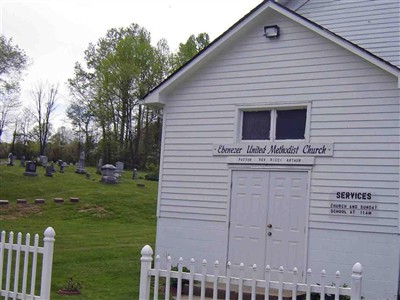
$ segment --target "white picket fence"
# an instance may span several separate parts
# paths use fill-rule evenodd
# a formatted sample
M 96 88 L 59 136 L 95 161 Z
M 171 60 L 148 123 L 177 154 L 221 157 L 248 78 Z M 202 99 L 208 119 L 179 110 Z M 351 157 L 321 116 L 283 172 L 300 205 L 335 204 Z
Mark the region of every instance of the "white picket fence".
M 30 233 L 26 234 L 25 242 L 23 245 L 22 234 L 18 232 L 16 244 L 14 242 L 14 233 L 9 231 L 8 242 L 6 242 L 6 232 L 2 230 L 0 245 L 0 295 L 4 299 L 46 300 L 50 299 L 50 293 L 52 268 L 55 231 L 52 227 L 48 227 L 44 232 L 43 247 L 39 247 L 39 235 L 35 234 L 33 245 L 31 245 L 31 238 Z M 36 295 L 36 289 L 37 271 L 40 260 L 41 255 L 42 266 L 41 275 L 40 294 Z
M 165 278 L 163 281 L 164 299 L 169 300 L 170 296 L 171 278 L 177 278 L 176 300 L 180 300 L 182 292 L 182 280 L 189 280 L 188 299 L 193 300 L 194 282 L 200 283 L 200 298 L 205 300 L 206 285 L 212 286 L 212 296 L 214 300 L 218 299 L 218 289 L 222 287 L 225 291 L 225 299 L 229 300 L 233 289 L 237 290 L 237 299 L 242 300 L 245 292 L 248 290 L 251 294 L 251 300 L 255 300 L 257 295 L 261 290 L 265 300 L 268 300 L 272 293 L 277 294 L 278 300 L 282 300 L 284 296 L 284 292 L 291 294 L 291 299 L 295 300 L 299 292 L 306 295 L 306 300 L 310 300 L 312 292 L 320 295 L 320 300 L 325 300 L 327 295 L 334 295 L 334 300 L 339 300 L 339 296 L 350 296 L 352 300 L 361 300 L 362 268 L 361 263 L 355 263 L 352 269 L 351 282 L 350 287 L 341 287 L 341 282 L 340 271 L 336 272 L 335 283 L 329 286 L 326 285 L 326 272 L 322 269 L 320 284 L 310 284 L 311 280 L 307 280 L 306 284 L 298 282 L 299 277 L 296 267 L 293 271 L 293 282 L 284 282 L 283 279 L 284 270 L 282 266 L 279 271 L 279 281 L 270 281 L 271 272 L 270 267 L 266 265 L 265 274 L 265 280 L 256 279 L 257 265 L 253 265 L 253 274 L 252 278 L 244 278 L 244 265 L 240 264 L 240 272 L 239 277 L 231 277 L 230 262 L 226 267 L 226 275 L 221 275 L 219 271 L 219 264 L 217 260 L 214 264 L 214 274 L 206 274 L 207 262 L 202 260 L 202 273 L 194 273 L 195 263 L 193 258 L 190 263 L 190 272 L 183 272 L 183 258 L 179 259 L 177 271 L 171 271 L 171 256 L 167 260 L 167 269 L 160 269 L 160 257 L 156 256 L 153 269 L 152 267 L 153 251 L 151 247 L 147 245 L 141 250 L 141 266 L 140 281 L 139 300 L 149 300 L 152 278 L 154 279 L 153 298 L 155 300 L 159 299 L 160 279 Z M 308 268 L 307 275 L 308 279 L 312 276 L 312 271 Z

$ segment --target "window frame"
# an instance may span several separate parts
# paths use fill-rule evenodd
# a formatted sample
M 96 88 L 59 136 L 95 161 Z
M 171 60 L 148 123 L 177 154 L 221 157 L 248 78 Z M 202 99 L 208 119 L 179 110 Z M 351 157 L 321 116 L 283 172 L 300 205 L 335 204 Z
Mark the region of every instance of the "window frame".
M 310 130 L 311 103 L 287 103 L 283 104 L 253 105 L 241 106 L 243 105 L 236 105 L 236 131 L 235 136 L 237 142 L 250 142 L 248 143 L 257 142 L 309 142 L 310 136 L 309 134 Z M 304 139 L 286 139 L 280 140 L 276 139 L 276 129 L 277 111 L 282 110 L 294 110 L 296 109 L 306 109 L 306 121 L 305 128 Z M 262 111 L 271 111 L 270 126 L 270 139 L 266 140 L 242 140 L 243 120 L 243 111 Z

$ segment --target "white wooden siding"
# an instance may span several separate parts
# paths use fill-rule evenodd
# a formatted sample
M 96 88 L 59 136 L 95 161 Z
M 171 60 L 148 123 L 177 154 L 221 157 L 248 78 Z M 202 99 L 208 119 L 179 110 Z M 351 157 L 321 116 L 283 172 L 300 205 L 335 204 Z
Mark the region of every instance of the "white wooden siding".
M 160 217 L 226 222 L 228 217 L 230 180 L 229 169 L 225 157 L 212 156 L 212 144 L 236 142 L 234 132 L 236 125 L 235 113 L 237 105 L 272 105 L 282 103 L 311 103 L 310 141 L 335 143 L 334 157 L 316 158 L 311 177 L 310 206 L 310 227 L 380 232 L 398 232 L 399 164 L 399 92 L 396 78 L 382 70 L 314 33 L 283 17 L 267 13 L 252 30 L 245 32 L 182 84 L 174 88 L 174 92 L 166 96 L 167 112 L 163 150 L 163 179 L 161 186 Z M 379 200 L 378 218 L 330 216 L 330 194 L 343 187 L 373 190 Z M 267 40 L 262 35 L 263 25 L 277 24 L 281 27 L 282 35 L 278 40 Z
M 400 2 L 397 0 L 373 1 L 369 0 L 345 1 L 319 0 L 310 0 L 296 12 L 298 13 L 368 50 L 395 65 L 400 66 Z

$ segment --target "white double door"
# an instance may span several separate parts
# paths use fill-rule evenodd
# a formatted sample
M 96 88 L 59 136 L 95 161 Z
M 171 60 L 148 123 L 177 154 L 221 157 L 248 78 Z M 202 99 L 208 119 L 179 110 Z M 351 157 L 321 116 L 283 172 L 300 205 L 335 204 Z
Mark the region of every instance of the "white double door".
M 272 268 L 272 278 L 277 279 L 279 267 L 283 265 L 286 279 L 291 280 L 293 267 L 297 268 L 301 277 L 304 271 L 306 219 L 308 172 L 272 171 L 239 171 L 233 171 L 232 178 L 231 205 L 229 235 L 228 258 L 232 265 L 233 274 L 238 275 L 239 264 L 244 262 L 245 270 L 245 276 L 251 278 L 253 264 L 257 265 L 257 278 L 264 279 L 266 264 Z

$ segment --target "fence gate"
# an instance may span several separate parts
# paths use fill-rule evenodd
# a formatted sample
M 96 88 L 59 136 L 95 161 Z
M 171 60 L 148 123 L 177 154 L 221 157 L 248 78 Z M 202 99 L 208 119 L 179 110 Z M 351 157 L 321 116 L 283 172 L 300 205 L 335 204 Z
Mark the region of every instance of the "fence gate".
M 43 247 L 39 246 L 39 234 L 35 234 L 33 244 L 31 244 L 31 237 L 29 233 L 25 236 L 25 241 L 22 240 L 22 234 L 18 232 L 16 244 L 14 241 L 14 233 L 10 232 L 8 236 L 8 242 L 6 242 L 6 231 L 1 232 L 0 249 L 0 296 L 6 299 L 25 299 L 46 300 L 50 300 L 50 293 L 52 270 L 55 231 L 52 227 L 48 227 L 44 232 Z M 36 282 L 37 274 L 41 267 L 40 294 L 36 290 Z M 43 265 L 38 264 L 41 260 Z

